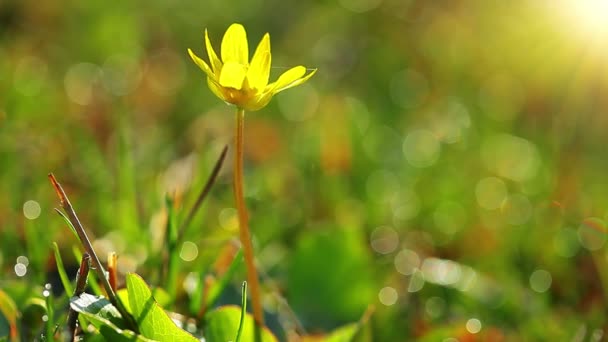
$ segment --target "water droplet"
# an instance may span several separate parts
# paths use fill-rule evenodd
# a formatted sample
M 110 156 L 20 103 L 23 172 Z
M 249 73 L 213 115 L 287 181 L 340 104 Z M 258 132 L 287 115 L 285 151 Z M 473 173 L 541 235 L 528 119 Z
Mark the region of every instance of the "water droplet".
M 48 320 L 48 314 L 47 316 L 46 314 L 42 316 L 42 320 L 43 322 L 47 322 Z
M 48 290 L 43 290 L 42 294 L 44 298 L 45 297 L 49 297 L 50 295 L 50 291 Z

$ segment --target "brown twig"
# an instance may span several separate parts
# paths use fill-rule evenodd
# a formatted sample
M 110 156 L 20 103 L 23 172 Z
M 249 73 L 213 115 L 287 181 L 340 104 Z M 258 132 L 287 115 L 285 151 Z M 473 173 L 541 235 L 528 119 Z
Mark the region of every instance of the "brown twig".
M 116 252 L 112 252 L 108 253 L 108 279 L 111 287 L 115 292 L 117 289 L 117 256 Z
M 91 243 L 67 196 L 65 192 L 52 173 L 48 175 L 48 176 L 60 200 L 60 204 L 65 211 L 77 234 L 85 250 L 90 256 L 93 267 L 97 273 L 98 277 L 102 283 L 110 301 L 118 310 L 126 321 L 128 328 L 139 334 L 139 330 L 137 324 L 132 316 L 128 312 L 111 287 L 105 274 L 105 270 L 93 248 Z
M 80 267 L 77 274 L 76 281 L 76 286 L 73 295 L 75 297 L 80 296 L 85 290 L 89 271 L 90 257 L 88 253 L 84 253 L 82 257 Z M 71 336 L 70 341 L 74 341 L 76 334 L 76 327 L 78 312 L 74 311 L 70 306 L 68 313 L 67 323 Z

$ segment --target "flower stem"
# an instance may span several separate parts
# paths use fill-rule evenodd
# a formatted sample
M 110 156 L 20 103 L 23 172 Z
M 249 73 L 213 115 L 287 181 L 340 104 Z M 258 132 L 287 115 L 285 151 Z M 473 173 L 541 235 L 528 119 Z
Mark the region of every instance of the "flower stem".
M 250 288 L 254 319 L 258 325 L 264 326 L 264 320 L 261 302 L 259 281 L 254 260 L 254 255 L 250 232 L 248 224 L 248 214 L 244 199 L 243 184 L 243 162 L 244 130 L 244 110 L 238 108 L 236 114 L 235 150 L 234 161 L 234 193 L 239 222 L 239 231 L 240 239 L 244 253 L 244 259 L 246 264 L 247 274 L 247 282 Z

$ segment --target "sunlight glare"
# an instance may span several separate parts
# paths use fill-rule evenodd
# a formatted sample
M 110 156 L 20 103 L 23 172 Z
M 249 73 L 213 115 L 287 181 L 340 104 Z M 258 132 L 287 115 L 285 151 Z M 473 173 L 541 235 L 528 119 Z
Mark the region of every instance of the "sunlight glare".
M 579 28 L 584 31 L 583 34 L 588 35 L 589 38 L 608 37 L 608 22 L 606 19 L 608 16 L 608 0 L 577 0 L 575 1 L 566 1 L 569 7 L 567 10 L 572 13 L 576 20 Z

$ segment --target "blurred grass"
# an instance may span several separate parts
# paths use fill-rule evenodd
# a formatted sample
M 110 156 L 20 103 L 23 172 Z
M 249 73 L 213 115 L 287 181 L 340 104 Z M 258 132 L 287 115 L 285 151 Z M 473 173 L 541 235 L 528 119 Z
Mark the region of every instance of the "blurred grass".
M 0 193 L 0 266 L 4 275 L 0 284 L 23 307 L 26 298 L 17 295 L 16 280 L 39 289 L 53 271 L 51 241 L 58 241 L 67 265 L 78 265 L 69 249 L 77 242 L 51 208 L 58 205 L 45 175 L 53 171 L 65 186 L 100 255 L 116 250 L 121 273 L 138 270 L 150 283 L 159 282 L 160 247 L 163 242 L 165 193 L 175 194 L 177 208 L 189 208 L 221 150 L 232 139 L 232 110 L 215 99 L 206 87 L 203 74 L 187 59 L 187 47 L 204 54 L 203 33 L 206 27 L 216 43 L 230 22 L 246 25 L 252 45 L 266 32 L 272 34 L 274 77 L 290 64 L 318 67 L 320 72 L 305 86 L 279 95 L 264 111 L 246 114 L 246 193 L 256 245 L 267 288 L 282 293 L 308 332 L 323 331 L 360 318 L 368 303 L 377 306 L 370 325 L 376 341 L 395 341 L 414 336 L 421 339 L 558 340 L 596 336 L 604 331 L 606 295 L 600 274 L 606 272 L 607 169 L 606 146 L 608 70 L 608 46 L 568 15 L 567 1 L 543 2 L 348 0 L 321 2 L 240 1 L 113 3 L 90 1 L 38 2 L 10 0 L 0 3 Z M 180 274 L 210 270 L 223 245 L 237 234 L 228 166 L 184 238 L 199 246 L 193 261 L 182 260 Z M 15 272 L 18 256 L 28 257 L 27 273 L 19 278 Z M 233 280 L 235 296 L 221 299 L 237 304 L 243 272 Z M 475 317 L 483 325 L 478 335 L 467 332 L 467 322 Z M 37 216 L 23 209 L 29 199 L 41 206 Z M 278 302 L 272 303 L 281 320 L 289 320 Z M 532 277 L 538 269 L 549 272 L 548 279 Z M 180 293 L 177 304 L 186 307 L 187 293 Z M 472 273 L 470 284 L 462 283 Z

